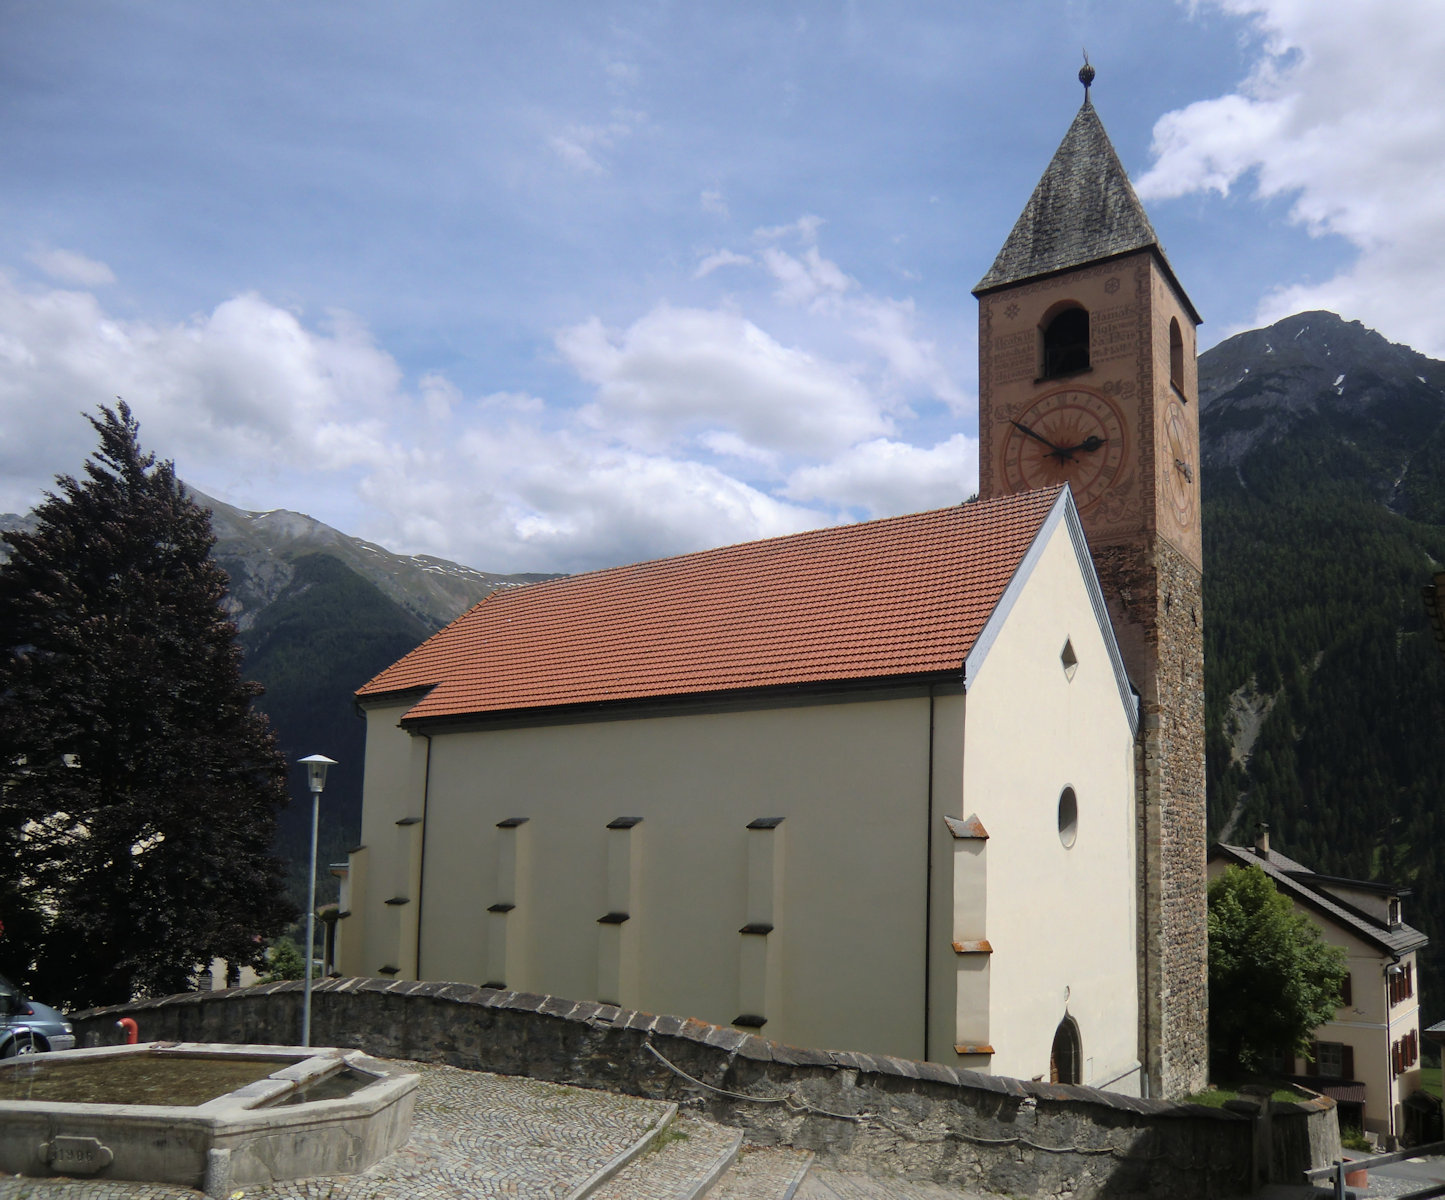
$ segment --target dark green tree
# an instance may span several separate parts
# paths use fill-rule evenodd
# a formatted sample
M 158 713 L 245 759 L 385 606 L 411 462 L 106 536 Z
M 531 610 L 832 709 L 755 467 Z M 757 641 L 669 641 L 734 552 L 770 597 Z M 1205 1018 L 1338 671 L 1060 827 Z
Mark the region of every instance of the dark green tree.
M 1209 977 L 1210 998 L 1209 1015 L 1211 1049 L 1224 1072 L 1258 1071 L 1272 1052 L 1308 1053 L 1313 1031 L 1336 1014 L 1347 969 L 1344 949 L 1324 944 L 1318 930 L 1256 865 L 1246 868 L 1231 867 L 1210 883 L 1208 893 Z
M 284 937 L 276 940 L 271 946 L 267 955 L 268 972 L 260 980 L 264 983 L 303 979 L 305 971 L 305 958 L 296 943 L 289 938 Z
M 208 513 L 187 497 L 171 466 L 140 450 L 136 420 L 123 402 L 90 418 L 101 444 L 85 465 L 83 480 L 63 475 L 38 511 L 34 533 L 4 532 L 12 557 L 0 567 L 0 834 L 9 844 L 0 866 L 0 966 L 53 1004 L 88 1006 L 183 990 L 215 955 L 237 964 L 262 962 L 265 945 L 294 915 L 282 892 L 282 868 L 272 851 L 276 818 L 285 801 L 286 768 L 264 717 L 251 708 L 260 687 L 242 680 L 235 628 L 221 607 L 228 579 L 208 558 L 213 541 Z

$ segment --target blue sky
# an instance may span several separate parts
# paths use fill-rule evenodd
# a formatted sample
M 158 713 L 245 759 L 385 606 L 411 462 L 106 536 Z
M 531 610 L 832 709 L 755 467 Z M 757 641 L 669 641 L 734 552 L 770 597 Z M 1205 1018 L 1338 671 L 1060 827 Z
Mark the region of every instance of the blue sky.
M 290 507 L 401 551 L 434 553 L 493 570 L 574 570 L 958 501 L 976 485 L 976 283 L 989 266 L 1078 106 L 1081 46 L 1099 69 L 1093 99 L 1205 324 L 1202 344 L 1305 307 L 1330 307 L 1430 353 L 1443 354 L 1445 195 L 1445 23 L 1434 0 L 1195 0 L 993 0 L 869 3 L 395 3 L 3 0 L 0 20 L 0 512 L 29 508 L 59 471 L 77 471 L 93 440 L 81 414 L 122 394 L 141 418 L 143 439 L 200 490 L 246 508 Z

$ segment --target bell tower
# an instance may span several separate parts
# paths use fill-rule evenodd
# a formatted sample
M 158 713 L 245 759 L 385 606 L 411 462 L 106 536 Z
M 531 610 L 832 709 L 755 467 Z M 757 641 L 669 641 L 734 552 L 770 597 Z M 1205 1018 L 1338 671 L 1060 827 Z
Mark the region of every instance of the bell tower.
M 986 498 L 1063 482 L 1071 485 L 1129 674 L 1142 699 L 1136 777 L 1140 1057 L 1150 1096 L 1175 1097 L 1202 1088 L 1207 1078 L 1206 809 L 1205 805 L 1202 598 L 1195 309 L 1180 285 L 1089 98 L 1094 69 L 1086 64 L 1080 74 L 1085 100 L 989 272 L 973 290 L 979 301 L 980 497 Z

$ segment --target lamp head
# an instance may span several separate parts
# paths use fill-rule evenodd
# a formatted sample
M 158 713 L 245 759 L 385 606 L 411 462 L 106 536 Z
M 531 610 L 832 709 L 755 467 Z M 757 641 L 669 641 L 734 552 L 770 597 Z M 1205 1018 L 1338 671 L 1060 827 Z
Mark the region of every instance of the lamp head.
M 335 765 L 336 761 L 318 753 L 298 760 L 307 767 L 309 788 L 312 793 L 321 793 L 324 789 L 327 771 L 330 765 Z

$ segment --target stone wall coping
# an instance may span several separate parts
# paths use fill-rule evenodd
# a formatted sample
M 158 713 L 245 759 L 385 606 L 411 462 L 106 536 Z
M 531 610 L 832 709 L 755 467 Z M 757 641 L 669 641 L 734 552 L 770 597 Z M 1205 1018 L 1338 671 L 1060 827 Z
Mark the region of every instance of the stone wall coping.
M 369 992 L 438 998 L 457 1004 L 533 1013 L 545 1018 L 596 1026 L 601 1025 L 696 1043 L 748 1060 L 909 1080 L 992 1093 L 1018 1099 L 1097 1106 L 1125 1113 L 1233 1123 L 1250 1121 L 1247 1115 L 1200 1104 L 1133 1097 L 1092 1087 L 1016 1079 L 937 1063 L 908 1060 L 887 1055 L 792 1046 L 731 1027 L 710 1024 L 696 1018 L 654 1014 L 613 1005 L 449 981 L 396 980 L 374 977 L 343 977 L 314 982 L 315 994 Z M 71 1017 L 78 1022 L 178 1006 L 203 1005 L 228 999 L 304 991 L 303 981 L 283 981 L 253 986 L 152 998 L 87 1010 Z M 1313 1112 L 1332 1103 L 1319 1096 L 1291 1105 L 1275 1102 L 1281 1112 L 1292 1108 Z

